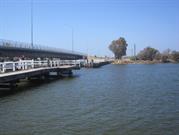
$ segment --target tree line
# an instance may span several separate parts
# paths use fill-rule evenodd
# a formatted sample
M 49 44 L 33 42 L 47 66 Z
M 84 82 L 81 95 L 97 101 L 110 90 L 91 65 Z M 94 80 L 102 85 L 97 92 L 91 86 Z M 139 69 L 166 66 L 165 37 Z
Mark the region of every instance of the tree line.
M 150 47 L 147 47 L 145 48 L 138 53 L 136 57 L 139 60 L 151 60 L 149 61 L 157 60 L 165 63 L 168 62 L 179 62 L 179 51 L 173 51 L 169 49 L 164 50 L 166 51 L 161 52 L 158 50 L 154 48 Z
M 163 52 L 162 53 L 158 50 L 154 48 L 150 47 L 147 47 L 145 48 L 138 53 L 137 56 L 132 57 L 131 59 L 140 60 L 148 60 L 150 61 L 157 60 L 161 62 L 179 62 L 179 51 L 172 51 L 169 49 L 167 49 Z M 114 53 L 115 59 L 121 59 L 122 57 L 122 56 L 126 55 L 127 45 L 128 47 L 127 40 L 126 42 L 125 38 L 121 37 L 119 39 L 115 40 L 113 40 L 109 46 L 109 49 Z

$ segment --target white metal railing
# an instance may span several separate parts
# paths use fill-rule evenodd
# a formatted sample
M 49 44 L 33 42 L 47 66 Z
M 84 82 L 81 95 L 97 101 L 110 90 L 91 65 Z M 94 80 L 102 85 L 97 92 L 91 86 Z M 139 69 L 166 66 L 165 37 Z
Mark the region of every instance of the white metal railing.
M 66 65 L 79 66 L 80 68 L 80 62 L 75 60 L 61 60 L 58 59 L 54 60 L 20 60 L 15 62 L 11 61 L 5 62 L 0 62 L 0 73 L 11 72 L 25 70 L 37 68 L 50 67 L 58 67 Z

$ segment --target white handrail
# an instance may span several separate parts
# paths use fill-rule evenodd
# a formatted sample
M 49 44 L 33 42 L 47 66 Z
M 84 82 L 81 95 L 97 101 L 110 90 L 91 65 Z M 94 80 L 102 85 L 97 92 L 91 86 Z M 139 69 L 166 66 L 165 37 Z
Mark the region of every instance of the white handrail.
M 77 66 L 77 65 L 80 66 L 80 62 L 78 62 L 75 60 L 63 60 L 58 59 L 54 60 L 35 60 L 37 61 L 31 60 L 20 60 L 15 62 L 11 61 L 5 62 L 0 62 L 0 73 L 11 72 L 23 70 L 33 69 L 34 68 L 51 67 L 58 67 L 66 65 Z

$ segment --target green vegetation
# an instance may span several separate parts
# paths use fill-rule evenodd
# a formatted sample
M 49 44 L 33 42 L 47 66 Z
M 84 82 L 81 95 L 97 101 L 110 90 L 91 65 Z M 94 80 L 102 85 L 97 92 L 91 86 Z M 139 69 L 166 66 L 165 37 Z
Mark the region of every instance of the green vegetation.
M 173 60 L 177 62 L 179 62 L 179 51 L 173 51 L 171 54 L 172 61 Z
M 159 53 L 159 51 L 154 48 L 148 47 L 145 48 L 141 51 L 139 53 L 137 57 L 139 60 L 151 60 L 151 61 L 155 59 L 155 58 Z
M 172 51 L 169 49 L 167 49 L 161 53 L 160 51 L 156 49 L 149 46 L 140 51 L 137 55 L 138 56 L 124 57 L 123 58 L 121 57 L 126 55 L 127 45 L 128 47 L 128 45 L 125 39 L 126 38 L 120 37 L 119 39 L 115 40 L 113 40 L 109 46 L 109 49 L 114 53 L 115 59 L 116 59 L 114 63 L 120 64 L 123 63 L 156 63 L 166 63 L 170 62 L 174 63 L 179 62 L 179 51 Z
M 127 42 L 126 42 L 125 38 L 121 37 L 117 40 L 113 40 L 111 44 L 109 45 L 109 49 L 114 53 L 115 57 L 115 59 L 121 59 L 122 56 L 126 55 L 127 46 L 128 46 Z
M 160 53 L 157 49 L 151 47 L 147 47 L 145 48 L 141 51 L 139 52 L 137 56 L 136 55 L 137 60 L 152 61 L 156 61 L 164 63 L 173 62 L 179 62 L 179 52 L 177 51 L 171 51 L 170 49 L 166 49 L 164 52 Z M 130 59 L 132 60 L 135 58 L 133 57 Z

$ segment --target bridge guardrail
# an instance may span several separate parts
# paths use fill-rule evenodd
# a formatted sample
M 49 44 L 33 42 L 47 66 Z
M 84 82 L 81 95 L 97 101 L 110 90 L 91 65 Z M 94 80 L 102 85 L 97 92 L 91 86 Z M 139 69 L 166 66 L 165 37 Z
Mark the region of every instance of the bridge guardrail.
M 63 49 L 52 47 L 42 45 L 34 44 L 33 43 L 33 47 L 31 44 L 27 43 L 14 41 L 8 40 L 0 39 L 0 47 L 4 47 L 8 48 L 12 47 L 14 48 L 29 49 L 36 50 L 49 51 L 57 53 L 61 52 L 64 53 L 78 55 L 84 55 L 85 57 L 85 54 L 78 52 L 75 51 L 75 52 Z

